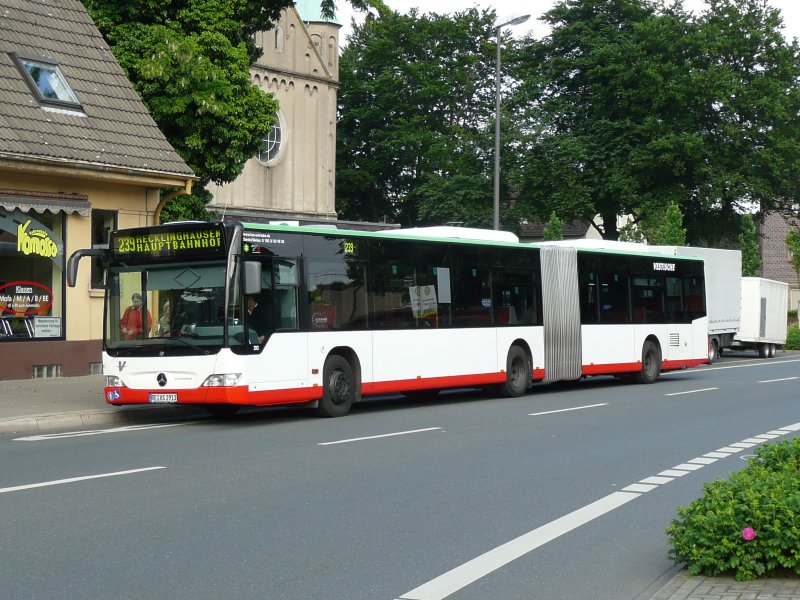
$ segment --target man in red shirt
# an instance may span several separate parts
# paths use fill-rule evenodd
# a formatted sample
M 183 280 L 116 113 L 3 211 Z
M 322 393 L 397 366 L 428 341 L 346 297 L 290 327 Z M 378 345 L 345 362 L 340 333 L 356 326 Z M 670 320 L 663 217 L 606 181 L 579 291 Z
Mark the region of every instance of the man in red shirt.
M 131 296 L 132 304 L 125 311 L 120 321 L 120 329 L 123 339 L 129 340 L 140 339 L 144 337 L 142 306 L 142 297 L 140 293 L 136 292 Z M 147 311 L 147 332 L 149 333 L 152 327 L 152 318 L 149 311 Z

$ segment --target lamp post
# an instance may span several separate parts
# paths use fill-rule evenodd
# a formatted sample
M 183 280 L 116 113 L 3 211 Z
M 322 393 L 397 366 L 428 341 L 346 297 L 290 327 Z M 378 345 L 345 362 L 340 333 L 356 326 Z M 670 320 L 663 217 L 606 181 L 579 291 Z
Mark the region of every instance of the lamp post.
M 501 31 L 503 27 L 515 25 L 523 23 L 530 18 L 530 14 L 524 14 L 503 21 L 495 24 L 497 45 L 496 68 L 496 99 L 495 122 L 495 148 L 493 210 L 493 229 L 498 231 L 500 227 L 499 210 L 500 172 L 500 127 L 501 105 L 500 69 L 501 63 Z

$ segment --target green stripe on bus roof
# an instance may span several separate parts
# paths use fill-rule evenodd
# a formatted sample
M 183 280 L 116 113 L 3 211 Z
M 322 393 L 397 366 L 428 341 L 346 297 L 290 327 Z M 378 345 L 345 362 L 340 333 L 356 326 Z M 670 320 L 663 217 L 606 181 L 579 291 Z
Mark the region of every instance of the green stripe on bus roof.
M 627 251 L 620 249 L 596 248 L 563 244 L 556 245 L 542 244 L 534 242 L 510 242 L 461 238 L 433 237 L 413 235 L 398 235 L 392 232 L 403 230 L 373 231 L 368 231 L 309 225 L 285 225 L 242 222 L 245 230 L 264 230 L 282 232 L 319 234 L 333 236 L 371 238 L 395 240 L 407 240 L 424 242 L 454 243 L 498 247 L 533 249 L 541 249 L 545 247 L 571 247 L 583 252 L 587 252 L 628 256 L 639 256 L 653 258 L 668 258 L 680 261 L 684 260 L 703 261 L 702 257 L 675 255 L 644 251 Z

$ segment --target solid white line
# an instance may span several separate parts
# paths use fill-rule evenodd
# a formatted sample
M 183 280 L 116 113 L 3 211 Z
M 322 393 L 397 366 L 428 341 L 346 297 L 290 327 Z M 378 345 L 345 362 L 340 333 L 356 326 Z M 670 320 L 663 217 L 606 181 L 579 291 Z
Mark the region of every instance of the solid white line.
M 571 408 L 550 411 L 535 413 L 531 413 L 527 416 L 539 416 L 552 414 L 565 412 L 597 407 L 606 406 L 609 404 L 605 403 L 598 403 L 600 404 L 595 404 L 575 407 Z
M 355 438 L 341 440 L 328 442 L 318 443 L 321 446 L 333 445 L 346 443 L 390 437 L 410 434 L 430 431 L 441 430 L 441 427 L 431 427 L 428 428 L 413 430 L 378 435 Z
M 52 486 L 89 480 L 103 478 L 126 475 L 155 470 L 164 469 L 167 467 L 161 466 L 152 467 L 115 472 L 64 479 L 38 483 L 4 488 L 0 488 L 0 494 L 4 493 L 20 491 L 43 487 Z
M 664 395 L 666 396 L 674 396 L 681 395 L 690 394 L 708 391 L 718 390 L 720 388 L 714 387 L 708 388 L 686 391 L 682 392 L 670 393 Z
M 463 564 L 440 576 L 400 596 L 400 600 L 441 600 L 481 578 L 539 547 L 639 497 L 639 494 L 620 492 L 616 492 L 529 532 Z
M 12 441 L 42 441 L 67 438 L 129 432 L 150 429 L 173 427 L 194 423 L 194 422 L 186 422 L 163 424 L 157 424 L 135 425 L 99 430 L 89 430 L 48 434 L 35 435 L 16 438 Z
M 789 378 L 785 378 L 766 380 L 759 381 L 756 383 L 766 383 L 777 382 L 795 380 L 800 379 L 800 377 L 787 377 Z

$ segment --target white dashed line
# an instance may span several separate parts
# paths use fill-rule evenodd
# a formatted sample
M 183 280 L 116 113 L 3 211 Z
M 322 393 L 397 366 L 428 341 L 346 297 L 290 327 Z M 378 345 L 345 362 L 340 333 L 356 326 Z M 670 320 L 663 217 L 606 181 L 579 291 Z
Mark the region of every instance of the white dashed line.
M 0 488 L 0 494 L 5 493 L 28 490 L 32 489 L 85 481 L 95 479 L 134 474 L 148 471 L 164 469 L 167 467 L 161 466 L 152 467 L 108 473 L 76 477 L 24 485 L 2 488 Z
M 440 430 L 443 428 L 439 427 L 431 427 L 428 428 L 390 433 L 356 438 L 346 439 L 335 441 L 319 443 L 318 446 L 324 446 L 341 444 L 362 441 L 398 436 L 424 432 Z
M 575 407 L 571 408 L 555 410 L 543 412 L 535 413 L 531 413 L 527 416 L 539 416 L 552 414 L 572 411 L 604 406 L 609 405 L 606 403 L 598 403 L 600 404 L 595 404 Z
M 675 396 L 682 395 L 691 394 L 709 391 L 717 390 L 720 388 L 714 387 L 708 388 L 678 392 L 665 394 L 665 396 Z
M 759 381 L 756 383 L 767 383 L 778 382 L 794 380 L 800 379 L 800 377 L 787 377 L 789 378 L 785 378 L 766 380 Z

